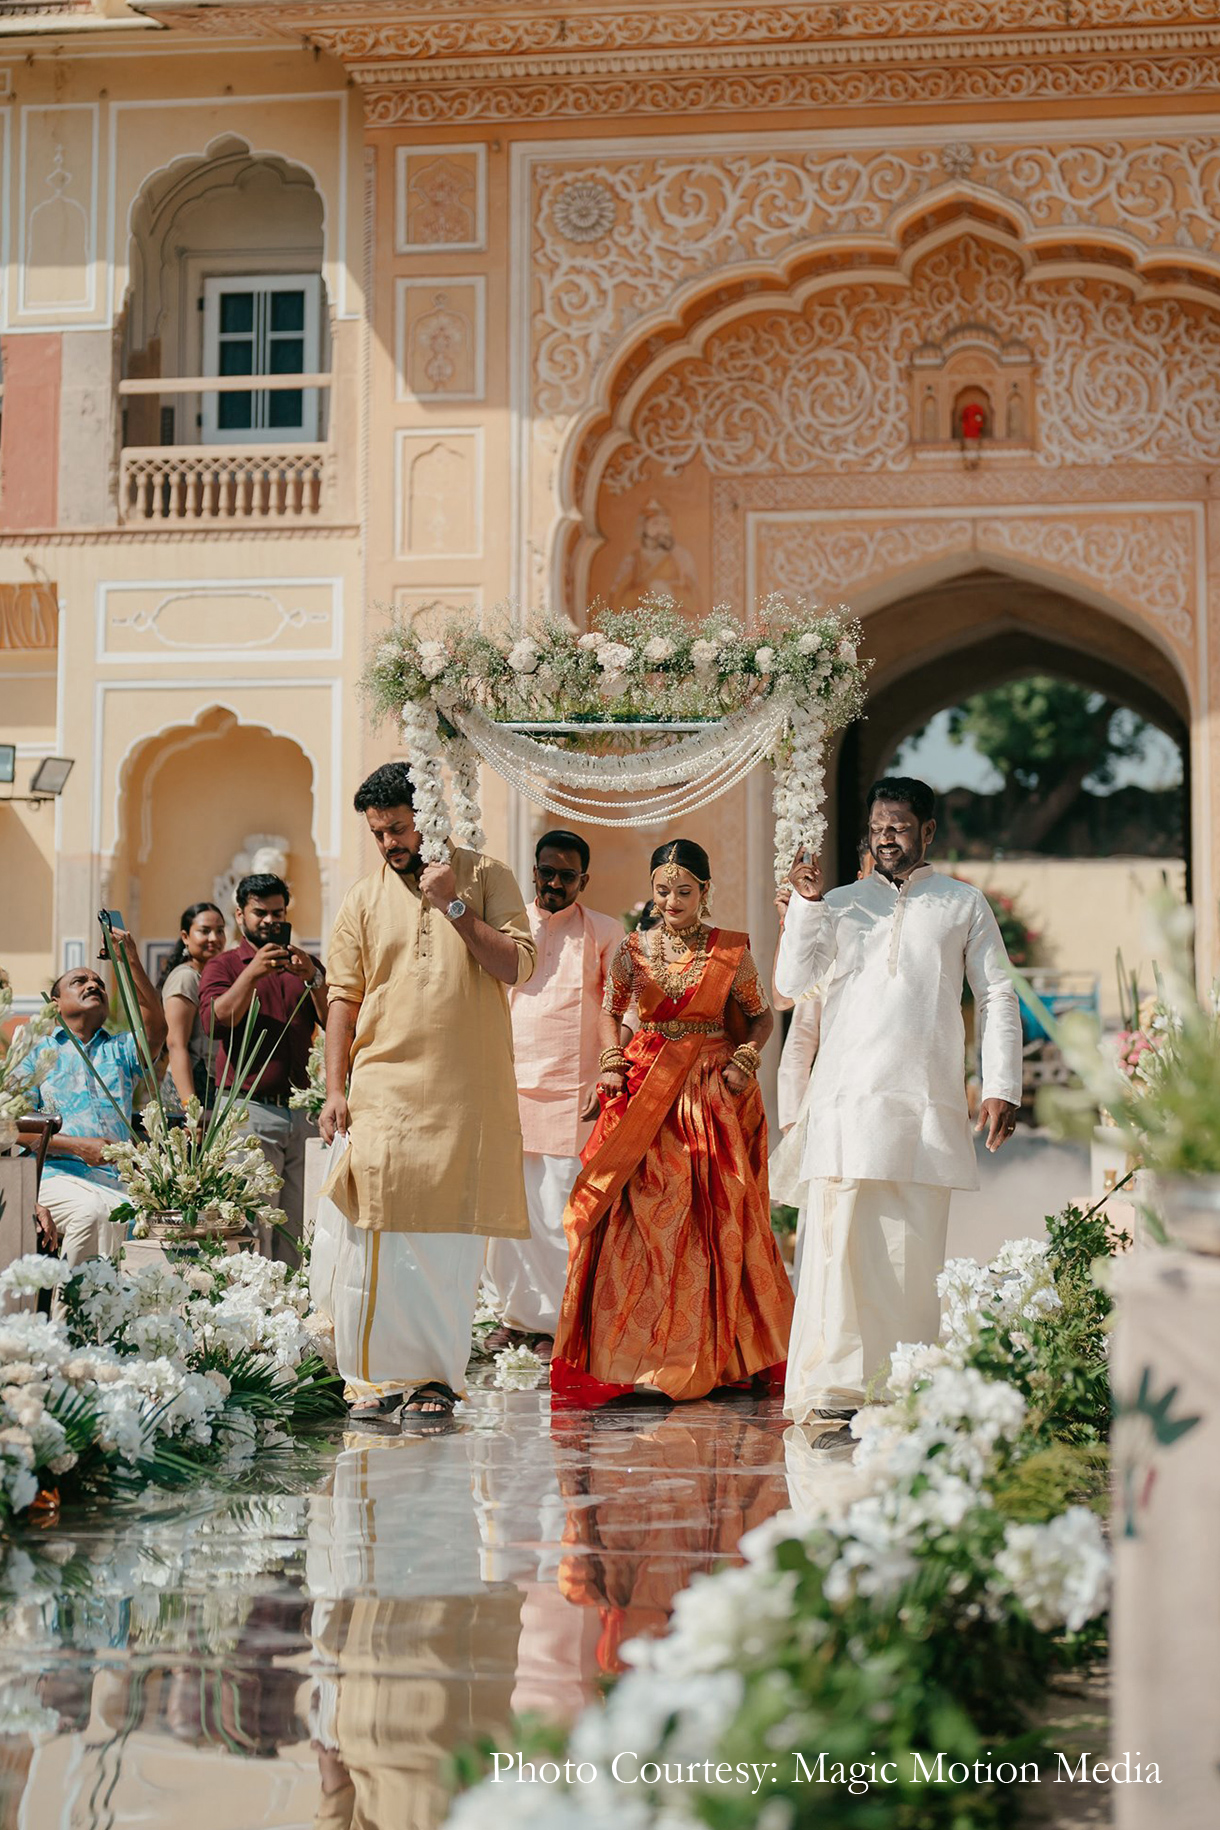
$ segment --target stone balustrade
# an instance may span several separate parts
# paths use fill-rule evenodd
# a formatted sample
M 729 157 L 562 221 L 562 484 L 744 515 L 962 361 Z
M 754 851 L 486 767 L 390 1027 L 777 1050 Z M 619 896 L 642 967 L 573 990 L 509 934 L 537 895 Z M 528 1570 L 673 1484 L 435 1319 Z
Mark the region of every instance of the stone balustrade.
M 128 447 L 122 450 L 119 495 L 120 517 L 124 524 L 175 523 L 255 524 L 309 522 L 326 518 L 333 475 L 333 449 L 324 443 L 287 443 L 280 446 L 165 446 Z

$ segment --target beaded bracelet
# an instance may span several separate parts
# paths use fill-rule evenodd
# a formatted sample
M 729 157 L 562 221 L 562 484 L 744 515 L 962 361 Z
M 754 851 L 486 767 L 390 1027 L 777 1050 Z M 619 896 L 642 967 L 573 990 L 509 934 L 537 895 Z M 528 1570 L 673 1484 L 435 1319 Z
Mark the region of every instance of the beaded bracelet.
M 599 1056 L 599 1069 L 603 1072 L 625 1072 L 628 1066 L 627 1059 L 620 1046 L 604 1049 Z
M 761 1059 L 759 1051 L 751 1044 L 741 1044 L 730 1058 L 733 1065 L 748 1076 L 753 1077 L 757 1075 Z

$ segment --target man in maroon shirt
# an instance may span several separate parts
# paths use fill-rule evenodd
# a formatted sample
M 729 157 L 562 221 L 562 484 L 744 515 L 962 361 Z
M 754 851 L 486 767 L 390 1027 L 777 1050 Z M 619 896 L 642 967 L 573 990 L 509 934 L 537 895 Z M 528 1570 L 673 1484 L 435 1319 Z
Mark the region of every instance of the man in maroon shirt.
M 263 1244 L 274 1256 L 294 1264 L 300 1260 L 292 1241 L 302 1238 L 305 1142 L 315 1128 L 305 1112 L 289 1108 L 290 1093 L 308 1085 L 308 1057 L 315 1027 L 326 1023 L 327 987 L 322 963 L 280 937 L 290 898 L 288 886 L 277 876 L 266 873 L 242 878 L 235 891 L 240 939 L 236 947 L 207 962 L 200 983 L 200 1018 L 204 1033 L 218 1038 L 217 1083 L 225 1088 L 233 1083 L 231 1059 L 239 1052 L 250 1006 L 255 1006 L 253 1066 L 240 1087 L 250 1098 L 250 1123 L 271 1165 L 284 1178 L 280 1198 L 291 1239 L 280 1232 Z

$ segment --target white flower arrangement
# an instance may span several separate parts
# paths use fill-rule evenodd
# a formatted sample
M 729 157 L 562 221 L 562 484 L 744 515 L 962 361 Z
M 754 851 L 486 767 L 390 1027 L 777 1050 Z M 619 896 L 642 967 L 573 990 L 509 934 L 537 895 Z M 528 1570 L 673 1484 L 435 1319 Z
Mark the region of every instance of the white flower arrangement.
M 326 1102 L 325 1053 L 325 1032 L 319 1028 L 312 1041 L 307 1062 L 307 1085 L 302 1088 L 294 1088 L 289 1095 L 289 1108 L 295 1110 L 304 1110 L 312 1120 L 316 1121 Z
M 529 1390 L 535 1388 L 545 1374 L 546 1368 L 540 1356 L 527 1346 L 517 1346 L 504 1349 L 496 1353 L 493 1359 L 494 1385 L 501 1390 Z
M 773 1792 L 759 1812 L 748 1760 L 766 1774 L 776 1748 L 821 1747 L 830 1722 L 843 1749 L 851 1745 L 851 1720 L 859 1716 L 864 1760 L 876 1760 L 894 1723 L 889 1754 L 922 1744 L 907 1712 L 913 1689 L 940 1682 L 930 1721 L 945 1704 L 945 1678 L 929 1680 L 928 1639 L 943 1641 L 942 1672 L 964 1656 L 986 1671 L 986 1648 L 1027 1646 L 1030 1631 L 1056 1639 L 1082 1632 L 1108 1605 L 1110 1560 L 1097 1514 L 1080 1504 L 1031 1521 L 1004 1516 L 1002 1494 L 1034 1449 L 1023 1391 L 969 1359 L 991 1316 L 1053 1328 L 1058 1302 L 1045 1243 L 1014 1241 L 987 1267 L 951 1265 L 948 1283 L 961 1311 L 940 1342 L 900 1346 L 888 1379 L 891 1402 L 860 1411 L 851 1424 L 851 1462 L 832 1461 L 798 1429 L 785 1438 L 795 1510 L 773 1518 L 740 1540 L 744 1566 L 696 1576 L 676 1597 L 667 1635 L 627 1642 L 620 1650 L 629 1668 L 602 1705 L 584 1712 L 565 1752 L 597 1770 L 588 1784 L 483 1784 L 457 1800 L 447 1830 L 473 1830 L 494 1812 L 499 1822 L 590 1827 L 619 1822 L 620 1787 L 602 1779 L 615 1755 L 628 1748 L 639 1782 L 630 1801 L 636 1830 L 672 1830 L 716 1820 L 792 1825 L 820 1820 L 822 1803 L 805 1804 L 805 1793 Z
M 375 653 L 364 681 L 375 710 L 401 717 L 425 862 L 441 860 L 450 835 L 458 845 L 480 846 L 477 762 L 480 756 L 523 793 L 559 815 L 602 825 L 659 825 L 725 792 L 761 759 L 775 762 L 776 876 L 782 881 L 799 846 L 817 852 L 824 841 L 824 740 L 861 710 L 865 669 L 858 659 L 859 630 L 844 607 L 825 609 L 772 596 L 748 629 L 719 607 L 700 625 L 688 621 L 669 597 L 647 597 L 636 610 L 599 615 L 599 626 L 581 633 L 556 619 L 542 619 L 523 631 L 505 612 L 498 637 L 472 619 L 454 622 L 441 637 L 421 638 L 405 620 Z M 636 794 L 648 785 L 648 758 L 598 755 L 581 796 L 557 789 L 557 757 L 571 755 L 530 737 L 494 728 L 511 722 L 708 722 L 709 743 L 682 749 L 689 766 L 679 793 L 643 804 L 608 801 L 606 794 Z M 772 706 L 779 715 L 766 723 L 766 748 L 734 748 L 728 734 L 734 716 Z M 453 817 L 445 806 L 442 763 L 447 753 L 453 776 Z
M 39 1063 L 34 1052 L 56 1026 L 57 1019 L 53 1010 L 45 1009 L 24 1022 L 7 1044 L 0 1035 L 0 1150 L 10 1149 L 18 1140 L 18 1121 L 32 1111 L 31 1090 L 48 1072 L 51 1064 L 49 1058 Z M 12 1012 L 13 994 L 7 983 L 0 983 L 0 1026 L 8 1020 Z
M 234 1227 L 244 1223 L 283 1224 L 284 1214 L 273 1202 L 283 1183 L 268 1162 L 257 1139 L 247 1130 L 245 1105 L 234 1103 L 203 1130 L 198 1100 L 188 1102 L 185 1126 L 171 1126 L 159 1101 L 152 1102 L 143 1109 L 144 1140 L 127 1139 L 107 1146 L 103 1154 L 119 1175 L 132 1205 L 145 1217 L 179 1212 L 190 1225 L 198 1216 L 215 1215 L 222 1226 Z
M 280 1263 L 237 1252 L 179 1270 L 162 1264 L 126 1272 L 104 1257 L 74 1267 L 35 1256 L 21 1258 L 0 1273 L 0 1306 L 58 1286 L 64 1303 L 63 1316 L 0 1312 L 0 1521 L 29 1508 L 41 1490 L 68 1481 L 73 1493 L 102 1491 L 115 1468 L 155 1481 L 163 1454 L 230 1463 L 286 1438 L 298 1413 L 307 1419 L 340 1406 L 324 1330 L 317 1328 L 304 1279 Z

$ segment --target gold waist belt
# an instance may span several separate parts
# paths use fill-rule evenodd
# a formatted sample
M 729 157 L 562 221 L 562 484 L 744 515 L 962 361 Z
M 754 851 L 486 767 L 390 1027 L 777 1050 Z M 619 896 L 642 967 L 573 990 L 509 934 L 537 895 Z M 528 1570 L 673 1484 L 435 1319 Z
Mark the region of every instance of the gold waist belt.
M 667 1039 L 678 1039 L 690 1035 L 703 1035 L 717 1037 L 725 1037 L 725 1031 L 720 1023 L 712 1021 L 685 1021 L 677 1020 L 663 1023 L 641 1022 L 640 1033 L 658 1033 Z

